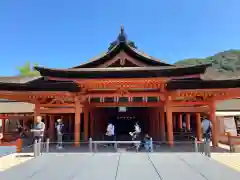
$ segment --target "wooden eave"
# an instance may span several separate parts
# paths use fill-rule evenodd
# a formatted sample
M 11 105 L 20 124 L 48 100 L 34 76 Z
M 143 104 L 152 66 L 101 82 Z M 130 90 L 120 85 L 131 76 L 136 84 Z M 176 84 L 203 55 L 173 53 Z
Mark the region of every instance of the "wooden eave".
M 131 78 L 164 77 L 175 77 L 189 75 L 197 74 L 201 74 L 205 72 L 207 67 L 208 67 L 212 64 L 201 64 L 203 65 L 187 66 L 166 66 L 144 67 L 129 67 L 107 68 L 85 68 L 63 69 L 53 69 L 41 67 L 36 67 L 34 68 L 40 72 L 42 76 L 50 77 L 69 78 L 89 79 L 96 78 L 94 79 L 105 78 Z
M 239 88 L 240 86 L 240 79 L 228 80 L 191 80 L 187 80 L 184 79 L 180 80 L 172 80 L 167 83 L 166 89 L 171 91 L 172 90 L 180 90 L 197 89 L 220 89 L 235 88 Z
M 45 81 L 45 82 L 34 84 L 30 84 L 12 83 L 0 83 L 0 91 L 64 91 L 75 92 L 79 92 L 80 90 L 80 89 L 77 84 L 76 84 L 73 82 L 49 82 Z

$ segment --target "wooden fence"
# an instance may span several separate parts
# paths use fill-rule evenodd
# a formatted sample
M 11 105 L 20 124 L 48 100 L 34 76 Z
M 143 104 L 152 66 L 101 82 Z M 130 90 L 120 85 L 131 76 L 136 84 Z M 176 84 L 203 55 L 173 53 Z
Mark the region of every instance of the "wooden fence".
M 236 149 L 240 149 L 240 136 L 234 136 L 230 134 L 232 133 L 227 132 L 229 133 L 221 134 L 219 136 L 219 142 L 223 144 L 228 145 L 230 146 L 230 150 L 231 152 L 235 152 L 236 150 L 239 151 Z

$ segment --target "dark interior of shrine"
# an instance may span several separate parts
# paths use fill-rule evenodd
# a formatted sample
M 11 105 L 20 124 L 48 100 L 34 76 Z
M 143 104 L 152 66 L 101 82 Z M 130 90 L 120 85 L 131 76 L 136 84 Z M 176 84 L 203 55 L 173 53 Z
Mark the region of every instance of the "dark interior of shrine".
M 129 134 L 129 132 L 133 132 L 135 123 L 138 123 L 141 128 L 142 132 L 143 133 L 147 133 L 149 128 L 148 127 L 148 118 L 149 120 L 148 113 L 148 108 L 140 107 L 114 107 L 112 108 L 105 108 L 105 112 L 107 113 L 107 124 L 110 122 L 115 125 L 115 132 L 117 140 L 130 140 L 131 138 Z

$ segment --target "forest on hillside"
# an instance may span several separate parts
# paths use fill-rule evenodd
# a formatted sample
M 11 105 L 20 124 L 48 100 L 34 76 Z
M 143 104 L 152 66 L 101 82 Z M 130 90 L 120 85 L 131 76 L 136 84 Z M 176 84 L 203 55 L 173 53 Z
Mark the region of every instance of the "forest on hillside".
M 212 56 L 204 58 L 194 58 L 181 60 L 176 62 L 175 64 L 178 65 L 195 65 L 200 64 L 211 63 L 213 68 L 217 70 L 219 72 L 240 72 L 240 50 L 227 50 L 229 51 L 224 51 L 216 54 Z

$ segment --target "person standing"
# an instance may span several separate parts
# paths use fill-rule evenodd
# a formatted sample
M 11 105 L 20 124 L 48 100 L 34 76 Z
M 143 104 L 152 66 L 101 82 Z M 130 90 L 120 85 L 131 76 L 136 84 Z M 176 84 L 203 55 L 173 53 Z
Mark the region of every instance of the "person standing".
M 201 123 L 203 135 L 204 140 L 207 142 L 209 142 L 211 138 L 211 136 L 212 124 L 210 120 L 205 117 L 207 116 L 203 117 L 202 123 Z
M 35 127 L 33 131 L 34 135 L 34 139 L 33 139 L 35 143 L 35 141 L 36 139 L 39 143 L 39 141 L 43 141 L 44 133 L 45 129 L 45 125 L 43 121 L 42 123 L 42 118 L 41 116 L 37 116 L 36 118 L 36 122 Z
M 185 133 L 186 131 L 186 124 L 185 120 L 182 124 L 182 129 Z
M 62 149 L 62 144 L 63 136 L 63 132 L 64 124 L 63 124 L 61 119 L 58 119 L 55 128 L 56 126 L 57 136 L 57 143 L 56 147 L 59 149 Z
M 107 140 L 109 141 L 113 141 L 114 140 L 115 132 L 115 126 L 111 123 L 109 123 L 107 127 L 106 132 Z

